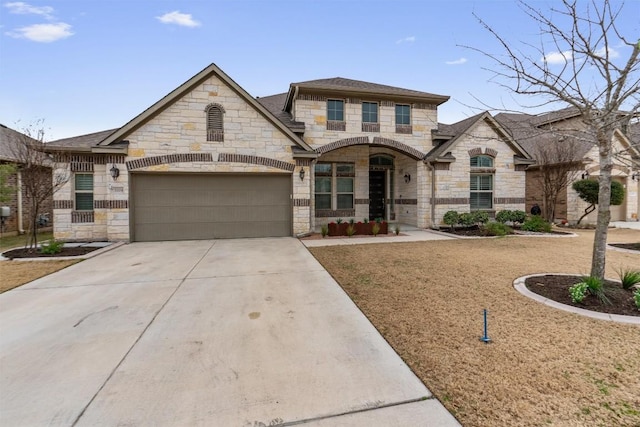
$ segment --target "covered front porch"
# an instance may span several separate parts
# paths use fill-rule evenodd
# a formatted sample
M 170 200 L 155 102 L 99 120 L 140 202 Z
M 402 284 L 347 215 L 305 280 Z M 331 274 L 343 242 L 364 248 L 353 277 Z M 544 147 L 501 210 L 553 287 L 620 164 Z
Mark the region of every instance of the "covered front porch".
M 356 221 L 372 221 L 380 219 L 409 226 L 423 228 L 428 226 L 428 216 L 429 186 L 426 181 L 428 176 L 426 166 L 422 160 L 422 154 L 410 147 L 391 147 L 386 145 L 370 143 L 365 136 L 363 143 L 347 145 L 329 150 L 317 150 L 320 155 L 311 168 L 312 176 L 312 228 L 317 230 L 323 225 L 340 220 L 347 222 L 352 219 Z

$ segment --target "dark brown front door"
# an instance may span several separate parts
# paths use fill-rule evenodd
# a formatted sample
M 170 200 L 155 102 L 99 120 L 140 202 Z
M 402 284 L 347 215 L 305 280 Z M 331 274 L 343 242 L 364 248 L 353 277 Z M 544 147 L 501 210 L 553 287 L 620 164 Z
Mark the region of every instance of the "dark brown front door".
M 385 219 L 385 193 L 386 171 L 369 171 L 369 219 L 374 220 L 377 218 L 381 218 Z

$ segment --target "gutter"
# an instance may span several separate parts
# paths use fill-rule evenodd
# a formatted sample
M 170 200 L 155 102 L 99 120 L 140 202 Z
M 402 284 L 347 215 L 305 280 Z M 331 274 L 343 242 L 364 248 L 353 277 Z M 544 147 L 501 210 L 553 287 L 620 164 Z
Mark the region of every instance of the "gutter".
M 18 232 L 20 235 L 25 233 L 23 226 L 23 216 L 22 193 L 22 174 L 19 169 L 17 172 L 17 185 L 18 189 L 17 194 L 17 198 Z
M 435 220 L 435 206 L 434 201 L 435 203 L 436 181 L 435 183 L 436 177 L 435 168 L 431 162 L 425 162 L 428 168 L 431 172 L 431 189 L 430 206 L 431 214 L 430 216 L 431 228 L 434 228 Z

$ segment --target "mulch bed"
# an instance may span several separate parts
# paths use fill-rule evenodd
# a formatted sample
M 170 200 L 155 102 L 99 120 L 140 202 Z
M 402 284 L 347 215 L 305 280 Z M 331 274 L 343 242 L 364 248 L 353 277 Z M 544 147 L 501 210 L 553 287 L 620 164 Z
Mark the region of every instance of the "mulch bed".
M 598 298 L 592 295 L 588 295 L 581 303 L 574 303 L 571 299 L 569 292 L 569 287 L 583 280 L 581 276 L 545 275 L 527 278 L 525 282 L 526 286 L 530 291 L 560 303 L 597 312 L 633 316 L 640 316 L 640 311 L 637 309 L 633 300 L 632 291 L 623 289 L 620 283 L 611 281 L 605 281 L 604 286 L 606 296 L 610 299 L 612 305 L 602 304 Z
M 12 259 L 21 258 L 39 258 L 62 257 L 81 256 L 101 248 L 97 247 L 63 247 L 61 251 L 55 254 L 46 254 L 39 251 L 25 248 L 14 249 L 1 254 L 6 258 Z
M 640 242 L 636 243 L 612 243 L 608 245 L 611 246 L 618 248 L 630 250 L 640 251 Z
M 486 230 L 476 225 L 467 227 L 445 228 L 440 228 L 439 231 L 460 236 L 473 237 L 488 237 Z M 557 231 L 553 230 L 548 233 L 539 233 L 519 231 L 518 229 L 514 229 L 514 233 L 512 235 L 520 234 L 553 235 L 567 235 L 572 234 L 569 232 Z

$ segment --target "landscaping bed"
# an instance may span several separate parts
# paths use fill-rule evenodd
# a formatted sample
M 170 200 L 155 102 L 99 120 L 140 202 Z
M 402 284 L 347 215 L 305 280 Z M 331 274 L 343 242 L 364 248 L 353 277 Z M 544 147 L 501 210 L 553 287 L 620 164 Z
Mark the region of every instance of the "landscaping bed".
M 54 253 L 44 253 L 39 250 L 34 250 L 26 248 L 13 249 L 2 253 L 2 256 L 9 259 L 30 258 L 39 258 L 62 257 L 78 256 L 85 255 L 101 248 L 99 247 L 89 247 L 85 246 L 69 247 L 66 246 L 61 248 L 60 252 Z
M 580 303 L 573 302 L 568 289 L 575 284 L 582 281 L 583 276 L 545 275 L 541 276 L 530 277 L 525 280 L 525 285 L 530 291 L 560 303 L 584 309 L 605 313 L 632 316 L 640 316 L 640 311 L 634 304 L 632 290 L 626 290 L 621 287 L 620 283 L 608 280 L 603 283 L 605 294 L 610 302 L 609 304 L 603 303 L 593 295 L 586 298 Z

